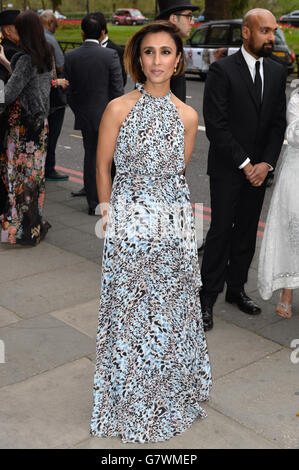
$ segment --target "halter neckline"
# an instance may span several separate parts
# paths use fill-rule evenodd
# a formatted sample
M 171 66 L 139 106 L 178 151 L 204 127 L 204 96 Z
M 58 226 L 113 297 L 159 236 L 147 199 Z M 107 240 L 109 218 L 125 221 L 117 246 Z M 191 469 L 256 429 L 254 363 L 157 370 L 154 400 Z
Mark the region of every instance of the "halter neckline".
M 138 83 L 137 82 L 136 87 L 142 94 L 143 94 L 153 99 L 154 100 L 169 100 L 172 94 L 171 90 L 165 95 L 161 97 L 156 97 L 151 94 L 144 89 L 144 84 Z

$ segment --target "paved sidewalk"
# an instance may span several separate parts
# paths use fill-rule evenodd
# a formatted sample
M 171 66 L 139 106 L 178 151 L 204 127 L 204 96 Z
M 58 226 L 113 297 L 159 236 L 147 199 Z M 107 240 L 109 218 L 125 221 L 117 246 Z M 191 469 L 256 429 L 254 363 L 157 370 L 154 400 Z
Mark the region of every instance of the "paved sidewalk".
M 47 182 L 45 216 L 52 225 L 45 241 L 35 248 L 0 246 L 0 339 L 5 346 L 5 363 L 0 365 L 0 448 L 51 448 L 144 449 L 263 448 L 299 448 L 299 384 L 299 365 L 291 362 L 290 342 L 299 336 L 299 301 L 296 292 L 294 306 L 295 314 L 291 320 L 284 320 L 275 315 L 276 296 L 267 303 L 260 300 L 256 287 L 257 267 L 257 255 L 253 263 L 247 290 L 263 307 L 261 316 L 251 318 L 225 302 L 223 296 L 218 300 L 215 310 L 215 327 L 207 336 L 213 376 L 213 386 L 210 403 L 202 405 L 208 412 L 208 419 L 195 421 L 189 430 L 171 440 L 155 444 L 123 444 L 119 438 L 104 439 L 89 436 L 89 428 L 92 406 L 92 393 L 100 279 L 100 267 L 103 242 L 95 237 L 94 229 L 97 218 L 86 215 L 86 203 L 84 198 L 70 198 L 70 190 L 79 188 L 77 184 L 70 182 L 59 183 Z

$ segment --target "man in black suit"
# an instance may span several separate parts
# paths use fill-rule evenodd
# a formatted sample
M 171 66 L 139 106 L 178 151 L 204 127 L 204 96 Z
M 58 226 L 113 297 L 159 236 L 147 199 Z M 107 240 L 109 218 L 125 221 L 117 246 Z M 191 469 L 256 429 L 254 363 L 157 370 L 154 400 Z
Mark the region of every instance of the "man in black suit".
M 156 17 L 156 20 L 166 20 L 178 27 L 182 38 L 187 38 L 191 32 L 194 22 L 192 12 L 199 9 L 199 7 L 191 5 L 191 0 L 158 0 L 159 8 L 159 13 Z M 183 74 L 171 78 L 171 90 L 181 101 L 186 102 L 186 84 L 185 75 Z
M 243 46 L 237 53 L 215 62 L 210 67 L 205 87 L 203 108 L 207 135 L 210 141 L 208 160 L 208 173 L 210 177 L 210 188 L 212 215 L 211 225 L 207 236 L 201 271 L 203 284 L 201 298 L 204 326 L 206 331 L 213 327 L 213 306 L 225 283 L 227 284 L 226 299 L 229 303 L 236 303 L 240 310 L 248 314 L 255 315 L 262 311 L 257 304 L 245 294 L 244 285 L 247 281 L 248 272 L 255 250 L 256 234 L 266 186 L 265 181 L 268 172 L 274 170 L 283 143 L 286 124 L 285 73 L 281 65 L 269 58 L 273 48 L 275 31 L 277 27 L 275 18 L 269 10 L 253 9 L 245 15 L 242 28 Z
M 111 48 L 109 49 L 114 49 L 117 53 L 118 54 L 121 66 L 123 79 L 123 84 L 124 88 L 127 82 L 127 75 L 125 71 L 123 59 L 124 53 L 124 47 L 122 47 L 112 41 L 111 40 L 108 35 L 108 30 L 106 20 L 102 12 L 95 12 L 98 17 L 101 23 L 103 32 L 104 32 L 104 37 L 101 42 L 101 46 L 104 47 Z
M 1 44 L 3 47 L 6 58 L 10 61 L 15 53 L 20 51 L 17 45 L 18 41 L 18 35 L 15 28 L 14 24 L 17 17 L 20 12 L 19 10 L 6 10 L 0 13 L 0 20 L 1 32 L 3 37 Z M 3 114 L 0 118 L 0 154 L 3 150 L 4 142 L 7 126 L 7 115 Z M 7 198 L 7 192 L 3 182 L 0 177 L 0 216 L 5 209 Z M 9 78 L 9 73 L 7 69 L 0 63 L 0 79 L 5 85 Z
M 65 76 L 69 81 L 70 85 L 68 89 L 69 96 L 68 102 L 75 115 L 75 129 L 81 129 L 85 153 L 84 158 L 84 186 L 89 207 L 88 214 L 94 215 L 98 200 L 96 184 L 96 154 L 98 134 L 98 130 L 102 115 L 109 101 L 123 94 L 123 81 L 120 63 L 116 51 L 101 47 L 100 43 L 104 34 L 99 20 L 94 14 L 90 13 L 82 20 L 81 28 L 84 41 L 83 45 L 66 53 L 64 66 Z

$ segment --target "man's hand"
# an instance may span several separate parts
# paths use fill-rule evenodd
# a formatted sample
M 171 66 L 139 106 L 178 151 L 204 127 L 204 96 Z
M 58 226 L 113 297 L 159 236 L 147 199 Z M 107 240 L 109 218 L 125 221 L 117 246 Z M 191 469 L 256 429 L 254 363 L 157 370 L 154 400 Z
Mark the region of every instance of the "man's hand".
M 264 162 L 253 165 L 249 163 L 245 166 L 243 170 L 245 174 L 246 177 L 249 181 L 254 187 L 258 187 L 262 185 L 269 171 L 269 166 L 265 163 Z

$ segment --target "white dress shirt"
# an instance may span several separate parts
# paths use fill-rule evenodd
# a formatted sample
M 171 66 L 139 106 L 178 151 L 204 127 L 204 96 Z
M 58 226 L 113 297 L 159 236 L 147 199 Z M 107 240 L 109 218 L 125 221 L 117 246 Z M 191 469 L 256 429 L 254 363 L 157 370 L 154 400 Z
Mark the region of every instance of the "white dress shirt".
M 93 42 L 99 44 L 99 41 L 95 39 L 86 39 L 85 42 Z
M 252 78 L 252 79 L 254 83 L 256 72 L 256 62 L 259 61 L 260 63 L 260 73 L 262 84 L 262 94 L 263 96 L 264 84 L 264 78 L 263 61 L 263 57 L 262 57 L 257 60 L 249 53 L 248 53 L 245 48 L 242 44 L 241 51 L 241 52 L 245 60 Z M 250 159 L 248 156 L 243 163 L 239 166 L 239 169 L 243 169 L 249 162 L 250 164 Z M 270 168 L 270 171 L 274 169 L 271 165 L 267 164 Z
M 101 44 L 102 47 L 107 47 L 108 39 L 109 39 L 107 34 L 106 37 L 102 40 L 100 44 Z
M 260 73 L 262 84 L 262 93 L 263 95 L 264 84 L 264 80 L 263 61 L 263 57 L 262 57 L 257 60 L 250 54 L 245 49 L 244 45 L 242 45 L 241 50 L 241 51 L 249 69 L 253 81 L 254 83 L 256 72 L 256 62 L 259 61 L 260 63 Z

